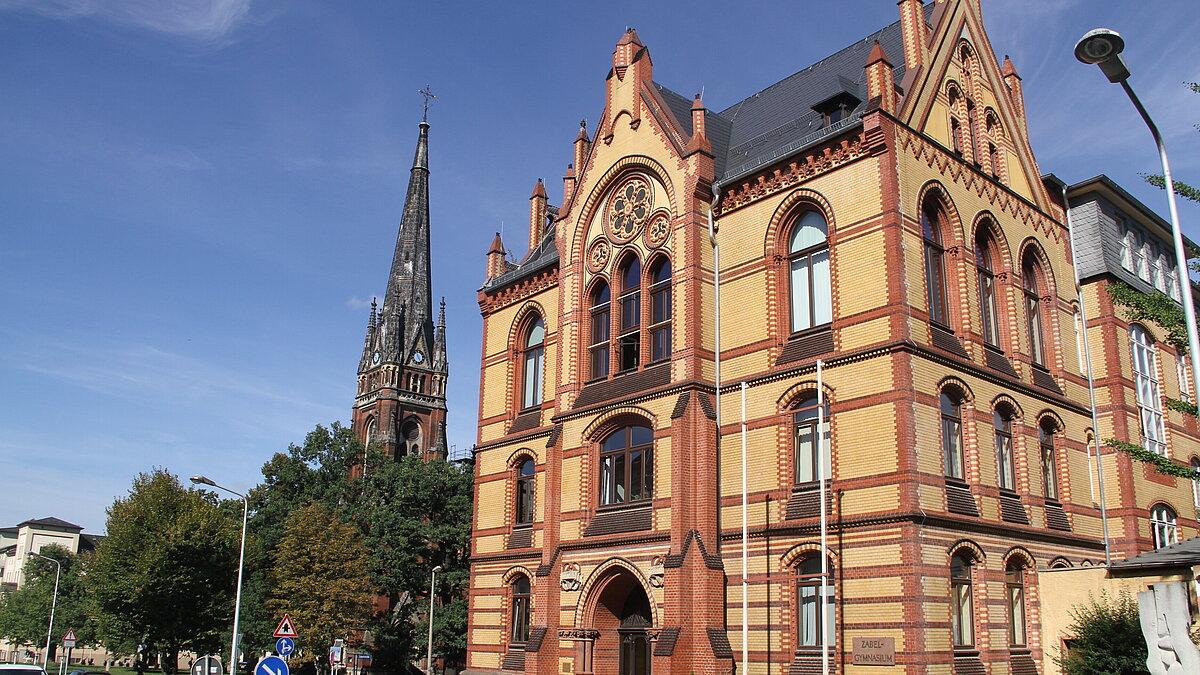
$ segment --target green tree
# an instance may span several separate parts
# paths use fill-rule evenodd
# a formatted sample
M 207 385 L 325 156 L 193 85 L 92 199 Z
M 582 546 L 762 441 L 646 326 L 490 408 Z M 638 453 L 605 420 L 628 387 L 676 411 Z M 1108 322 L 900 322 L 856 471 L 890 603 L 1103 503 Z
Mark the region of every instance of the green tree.
M 328 427 L 318 426 L 307 435 L 302 445 L 292 445 L 284 452 L 278 452 L 262 466 L 263 482 L 249 492 L 251 512 L 247 548 L 247 571 L 241 618 L 246 653 L 262 652 L 272 648 L 275 640 L 271 635 L 279 619 L 267 606 L 270 593 L 269 574 L 278 555 L 278 547 L 283 537 L 287 520 L 293 512 L 317 501 L 334 510 L 340 509 L 352 492 L 349 476 L 351 467 L 362 459 L 363 449 L 351 430 L 335 422 Z
M 18 644 L 39 648 L 44 647 L 55 587 L 57 566 L 46 560 L 31 556 L 25 566 L 25 577 L 21 588 L 6 594 L 0 594 L 0 637 Z M 60 562 L 62 570 L 58 580 L 58 597 L 54 612 L 54 630 L 51 635 L 51 648 L 56 649 L 61 636 L 69 628 L 73 628 L 81 645 L 95 643 L 93 627 L 87 610 L 82 571 L 84 566 L 83 558 L 58 545 L 50 545 L 41 549 L 39 553 Z
M 367 627 L 371 616 L 373 595 L 370 576 L 363 563 L 368 554 L 358 529 L 339 520 L 335 514 L 321 502 L 314 502 L 292 512 L 286 521 L 283 535 L 275 551 L 275 562 L 268 577 L 271 583 L 269 608 L 277 614 L 290 614 L 299 635 L 297 646 L 301 662 L 315 662 L 336 639 L 351 639 Z
M 466 622 L 465 596 L 468 582 L 468 561 L 472 503 L 472 473 L 467 467 L 440 460 L 426 461 L 410 455 L 395 461 L 373 461 L 367 478 L 357 483 L 350 506 L 352 519 L 365 532 L 371 572 L 377 589 L 387 596 L 391 610 L 378 617 L 373 631 L 375 656 L 383 666 L 399 666 L 419 654 L 426 628 L 431 570 L 441 565 L 435 601 L 440 606 L 435 617 L 435 645 L 438 653 L 455 660 L 465 654 Z
M 87 589 L 96 620 L 96 632 L 102 644 L 119 653 L 132 653 L 138 644 L 146 644 L 149 652 L 162 654 L 166 672 L 173 672 L 179 651 L 188 650 L 206 654 L 219 650 L 232 617 L 241 523 L 231 516 L 234 508 L 222 509 L 213 494 L 185 488 L 176 477 L 162 468 L 136 476 L 128 496 L 116 499 L 108 511 L 107 536 L 87 567 Z
M 1069 631 L 1073 636 L 1069 649 L 1054 657 L 1065 675 L 1128 675 L 1148 672 L 1146 667 L 1147 651 L 1140 626 L 1137 604 L 1128 592 L 1123 592 L 1114 600 L 1102 592 L 1099 598 L 1091 597 L 1089 602 L 1072 608 Z
M 1172 180 L 1177 195 L 1191 201 L 1200 203 L 1200 189 L 1178 180 Z M 1164 176 L 1161 174 L 1142 174 L 1143 179 L 1147 182 L 1161 189 L 1165 189 L 1166 183 Z M 1200 93 L 1200 83 L 1194 82 L 1185 82 L 1184 86 L 1195 93 Z M 1195 124 L 1196 128 L 1200 131 L 1200 124 Z

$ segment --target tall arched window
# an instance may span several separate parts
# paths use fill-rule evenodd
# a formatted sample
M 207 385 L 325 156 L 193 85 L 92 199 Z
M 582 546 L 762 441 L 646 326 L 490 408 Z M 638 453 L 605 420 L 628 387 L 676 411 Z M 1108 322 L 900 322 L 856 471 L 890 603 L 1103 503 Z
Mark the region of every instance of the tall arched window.
M 531 458 L 526 458 L 517 465 L 515 517 L 515 524 L 520 525 L 532 524 L 534 517 L 534 485 L 535 465 Z
M 528 641 L 530 624 L 531 586 L 529 578 L 522 574 L 516 577 L 510 586 L 511 600 L 511 617 L 510 644 L 517 645 L 523 645 Z
M 829 575 L 825 584 L 824 602 L 821 601 L 821 557 L 817 553 L 804 558 L 797 567 L 797 645 L 802 648 L 819 648 L 822 644 L 828 647 L 834 645 L 835 633 L 835 594 L 832 576 L 832 565 L 826 560 L 826 567 Z M 823 625 L 825 634 L 823 642 L 820 632 Z
M 1005 580 L 1008 622 L 1008 636 L 1010 645 L 1016 647 L 1024 647 L 1026 643 L 1025 579 L 1025 567 L 1021 560 L 1013 558 L 1006 567 Z
M 794 481 L 797 486 L 819 480 L 817 445 L 818 441 L 818 400 L 814 394 L 799 403 L 796 407 L 793 416 Z M 831 455 L 828 434 L 828 414 L 826 414 L 824 434 L 821 440 L 821 460 L 824 475 L 827 480 L 831 477 Z
M 408 419 L 401 428 L 401 434 L 402 444 L 399 450 L 399 454 L 417 455 L 420 454 L 421 438 L 421 429 L 419 423 L 414 419 Z
M 523 368 L 522 389 L 522 409 L 528 409 L 542 404 L 544 371 L 544 349 L 545 327 L 542 317 L 538 317 L 528 328 L 525 339 L 522 357 Z
M 974 623 L 971 569 L 974 561 L 965 553 L 960 553 L 953 556 L 951 560 L 950 576 L 951 588 L 950 602 L 952 643 L 955 648 L 974 646 Z
M 661 256 L 653 262 L 650 272 L 650 280 L 651 324 L 650 328 L 651 346 L 651 362 L 658 362 L 670 358 L 672 345 L 672 334 L 671 330 L 672 310 L 671 265 L 667 256 Z
M 653 496 L 653 433 L 650 428 L 642 426 L 628 426 L 614 432 L 602 442 L 600 457 L 600 505 L 611 505 L 650 500 Z
M 1039 443 L 1042 471 L 1043 493 L 1047 500 L 1059 501 L 1059 489 L 1054 438 L 1057 428 L 1051 419 L 1045 419 L 1039 426 Z
M 1165 456 L 1166 452 L 1166 439 L 1165 422 L 1162 406 L 1155 347 L 1148 333 L 1141 326 L 1133 325 L 1130 329 L 1130 337 L 1135 388 L 1140 417 L 1143 447 L 1147 450 Z
M 1039 275 L 1039 267 L 1032 251 L 1025 252 L 1022 262 L 1022 285 L 1025 302 L 1027 337 L 1029 341 L 1030 356 L 1034 363 L 1040 366 L 1045 366 L 1045 351 L 1040 299 L 1041 297 Z
M 789 239 L 789 279 L 791 330 L 795 332 L 830 323 L 832 318 L 831 293 L 827 223 L 823 215 L 816 210 L 805 210 L 794 222 Z
M 378 435 L 378 432 L 376 419 L 373 417 L 368 420 L 366 430 L 365 445 L 368 450 Z
M 993 264 L 990 238 L 986 230 L 986 225 L 981 225 L 976 235 L 975 249 L 977 276 L 982 333 L 985 343 L 993 347 L 999 348 L 999 323 L 995 287 L 995 274 Z
M 1200 458 L 1193 457 L 1190 462 L 1190 466 L 1195 476 L 1192 481 L 1193 501 L 1199 515 L 1200 513 Z
M 593 288 L 590 299 L 590 344 L 589 349 L 590 371 L 590 379 L 606 378 L 609 372 L 610 355 L 611 301 L 609 286 L 602 280 L 598 280 Z
M 924 242 L 924 254 L 929 317 L 931 321 L 946 326 L 949 322 L 947 315 L 944 260 L 944 247 L 942 241 L 943 218 L 935 200 L 931 198 L 926 200 L 921 209 L 921 223 Z
M 620 268 L 621 287 L 618 302 L 619 306 L 618 359 L 618 372 L 635 370 L 640 362 L 641 326 L 641 262 L 635 254 L 629 254 Z
M 1178 542 L 1179 538 L 1176 512 L 1165 504 L 1159 504 L 1151 509 L 1150 521 L 1154 548 L 1159 549 Z
M 951 144 L 952 150 L 959 156 L 963 155 L 962 130 L 962 126 L 959 118 L 963 98 L 958 86 L 952 83 L 948 87 L 947 92 L 950 114 L 950 122 Z
M 1016 477 L 1012 430 L 1013 411 L 1008 407 L 1003 405 L 996 408 L 994 412 L 994 428 L 999 488 L 1006 490 L 1016 490 Z
M 958 392 L 944 389 L 939 397 L 940 405 L 942 442 L 945 471 L 947 476 L 958 479 L 965 479 L 965 463 L 962 434 L 962 416 L 961 407 L 962 399 Z

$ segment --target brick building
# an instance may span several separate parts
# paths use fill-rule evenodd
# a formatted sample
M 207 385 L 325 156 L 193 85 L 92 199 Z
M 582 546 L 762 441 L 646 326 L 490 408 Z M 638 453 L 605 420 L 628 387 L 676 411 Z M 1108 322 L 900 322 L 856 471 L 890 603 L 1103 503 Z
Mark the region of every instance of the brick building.
M 529 253 L 513 264 L 499 235 L 492 242 L 479 301 L 484 319 L 467 663 L 474 672 L 617 674 L 732 672 L 745 651 L 752 673 L 821 673 L 823 654 L 832 672 L 1039 672 L 1059 637 L 1040 634 L 1039 568 L 1104 564 L 1105 540 L 1089 441 L 1094 436 L 1086 376 L 1075 336 L 1077 296 L 1061 193 L 1043 179 L 1028 141 L 1020 78 L 1009 59 L 997 63 L 976 0 L 899 1 L 899 21 L 719 112 L 656 83 L 649 50 L 632 29 L 617 41 L 605 86 L 605 107 L 594 128 L 580 127 L 557 207 L 539 179 L 530 197 Z M 1085 288 L 1093 359 L 1100 360 L 1101 436 L 1138 440 L 1183 461 L 1198 449 L 1195 424 L 1161 412 L 1170 384 L 1130 407 L 1132 386 L 1151 387 L 1132 369 L 1127 325 L 1093 279 Z M 1150 511 L 1162 498 L 1176 504 L 1190 493 L 1187 482 L 1164 478 L 1106 448 L 1103 463 L 1113 554 L 1126 557 L 1152 546 Z M 1196 533 L 1195 512 L 1178 511 L 1171 533 Z M 1160 347 L 1154 335 L 1142 338 L 1141 364 Z M 1157 383 L 1174 353 L 1161 351 Z M 743 543 L 748 550 L 743 613 Z M 829 536 L 819 536 L 823 504 Z

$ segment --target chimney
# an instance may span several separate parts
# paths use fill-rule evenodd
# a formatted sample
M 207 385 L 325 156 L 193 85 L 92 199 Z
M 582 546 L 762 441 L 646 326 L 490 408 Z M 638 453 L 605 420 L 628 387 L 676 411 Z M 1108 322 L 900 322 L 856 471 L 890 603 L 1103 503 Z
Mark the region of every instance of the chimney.
M 885 52 L 880 42 L 876 40 L 865 64 L 865 70 L 868 102 L 878 99 L 880 109 L 893 114 L 896 110 L 897 98 L 893 66 L 888 60 Z
M 899 10 L 904 52 L 904 63 L 907 70 L 914 71 L 925 63 L 928 43 L 927 25 L 924 18 L 924 10 L 921 0 L 899 0 L 898 4 Z
M 529 246 L 530 252 L 540 244 L 545 233 L 547 218 L 547 208 L 548 200 L 543 181 L 540 177 L 534 187 L 530 199 Z
M 1025 118 L 1025 109 L 1021 82 L 1021 78 L 1016 71 L 1011 59 L 1006 54 L 1001 71 L 1002 79 L 1007 87 L 1010 99 L 1017 115 L 1024 124 Z
M 564 210 L 574 195 L 576 184 L 576 177 L 574 169 L 574 164 L 568 164 L 563 180 L 563 197 L 562 202 Z
M 696 94 L 691 108 L 691 118 L 692 134 L 686 149 L 685 156 L 697 152 L 705 152 L 712 155 L 712 146 L 706 135 L 706 111 L 700 94 Z
M 576 174 L 577 179 L 581 178 L 578 172 L 583 172 L 584 164 L 590 150 L 591 142 L 588 135 L 586 118 L 580 121 L 580 128 L 578 133 L 574 142 L 574 160 L 573 164 L 577 173 Z
M 487 254 L 487 278 L 490 280 L 499 276 L 506 271 L 506 263 L 505 258 L 506 252 L 499 232 L 497 231 Z

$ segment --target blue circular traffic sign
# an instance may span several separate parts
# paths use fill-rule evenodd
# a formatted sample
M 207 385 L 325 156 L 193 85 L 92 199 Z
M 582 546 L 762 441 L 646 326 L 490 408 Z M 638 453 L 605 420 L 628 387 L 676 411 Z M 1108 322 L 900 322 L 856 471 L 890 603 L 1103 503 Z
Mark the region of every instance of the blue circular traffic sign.
M 289 669 L 287 663 L 281 658 L 277 656 L 266 656 L 259 660 L 255 668 L 255 675 L 289 675 Z
M 290 656 L 293 652 L 295 648 L 295 644 L 293 638 L 282 637 L 277 640 L 275 647 L 276 647 L 276 653 L 281 656 L 286 657 Z

